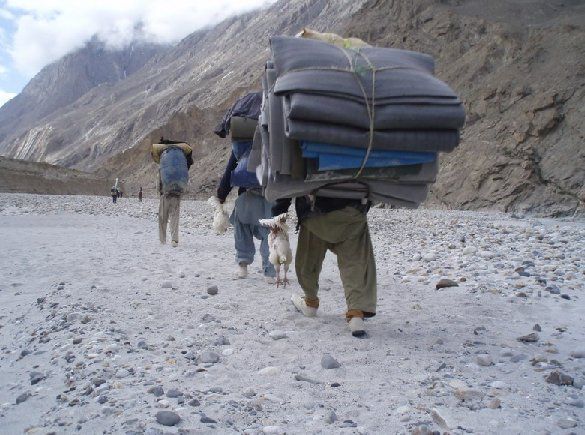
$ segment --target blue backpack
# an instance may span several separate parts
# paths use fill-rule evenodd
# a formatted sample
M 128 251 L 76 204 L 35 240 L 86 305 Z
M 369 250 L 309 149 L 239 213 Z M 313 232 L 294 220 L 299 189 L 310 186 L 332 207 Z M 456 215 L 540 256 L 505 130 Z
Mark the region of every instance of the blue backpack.
M 238 162 L 237 167 L 231 172 L 231 185 L 236 187 L 253 188 L 259 188 L 260 186 L 256 174 L 247 170 L 249 156 L 252 148 L 252 141 L 234 141 L 232 144 L 232 150 Z
M 178 147 L 170 147 L 161 153 L 160 160 L 160 175 L 162 186 L 163 194 L 182 194 L 186 189 L 188 181 L 188 168 L 187 159 L 183 151 Z

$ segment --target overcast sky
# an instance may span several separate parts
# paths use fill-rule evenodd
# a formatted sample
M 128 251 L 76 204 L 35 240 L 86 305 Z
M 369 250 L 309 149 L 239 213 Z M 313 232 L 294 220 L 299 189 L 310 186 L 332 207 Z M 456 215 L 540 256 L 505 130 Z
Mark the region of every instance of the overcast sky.
M 228 16 L 271 3 L 276 0 L 0 0 L 0 106 L 19 92 L 41 68 L 68 53 L 83 46 L 86 41 L 96 34 L 112 47 L 120 47 L 132 41 L 138 24 L 145 39 L 154 42 L 172 43 L 207 25 L 217 23 Z

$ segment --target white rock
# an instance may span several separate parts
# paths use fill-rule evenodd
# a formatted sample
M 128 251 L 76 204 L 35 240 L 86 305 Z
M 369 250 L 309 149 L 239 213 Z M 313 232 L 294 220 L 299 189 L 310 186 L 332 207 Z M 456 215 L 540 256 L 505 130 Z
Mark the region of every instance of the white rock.
M 486 367 L 490 366 L 494 364 L 492 359 L 490 355 L 485 354 L 483 355 L 479 355 L 476 357 L 476 361 L 479 366 Z
M 437 407 L 432 409 L 431 415 L 436 424 L 438 424 L 442 428 L 449 431 L 458 426 L 456 422 L 449 409 L 442 407 Z
M 490 385 L 492 388 L 499 389 L 505 389 L 507 388 L 507 384 L 505 382 L 501 381 L 495 381 L 490 384 Z
M 160 408 L 169 408 L 171 404 L 168 400 L 164 399 L 162 399 L 157 402 L 156 406 Z
M 468 388 L 467 384 L 460 380 L 456 379 L 451 381 L 447 384 L 452 388 L 455 389 L 463 389 Z
M 119 379 L 128 377 L 130 374 L 130 372 L 128 370 L 124 369 L 118 369 L 116 373 L 116 377 L 119 378 Z
M 259 370 L 259 372 L 258 373 L 262 375 L 270 375 L 270 376 L 278 374 L 280 370 L 279 369 L 278 367 L 273 366 L 269 366 Z
M 223 350 L 222 353 L 223 356 L 229 356 L 233 354 L 234 353 L 234 349 L 232 348 L 227 348 Z
M 429 252 L 424 254 L 422 257 L 423 260 L 428 261 L 433 261 L 437 259 L 437 252 L 435 251 L 429 251 Z
M 563 429 L 570 429 L 576 427 L 578 422 L 572 418 L 568 417 L 566 418 L 560 419 L 558 422 L 559 427 Z
M 281 428 L 282 427 L 277 426 L 264 426 L 262 430 L 264 434 L 272 434 L 283 435 L 287 433 Z
M 269 336 L 274 340 L 278 340 L 283 339 L 288 337 L 286 333 L 287 332 L 277 330 L 269 332 Z

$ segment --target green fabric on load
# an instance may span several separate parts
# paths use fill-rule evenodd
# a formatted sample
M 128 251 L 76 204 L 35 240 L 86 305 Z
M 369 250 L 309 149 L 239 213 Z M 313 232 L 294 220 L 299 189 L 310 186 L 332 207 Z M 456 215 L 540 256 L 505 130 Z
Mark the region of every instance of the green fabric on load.
M 318 298 L 319 277 L 326 252 L 330 249 L 337 257 L 338 265 L 344 289 L 348 310 L 360 310 L 366 313 L 374 314 L 376 310 L 377 290 L 375 260 L 366 215 L 351 206 L 340 210 L 308 218 L 301 223 L 295 260 L 295 267 L 298 280 L 307 298 Z
M 258 121 L 250 118 L 240 117 L 232 117 L 230 123 L 230 132 L 232 141 L 253 140 L 254 134 Z

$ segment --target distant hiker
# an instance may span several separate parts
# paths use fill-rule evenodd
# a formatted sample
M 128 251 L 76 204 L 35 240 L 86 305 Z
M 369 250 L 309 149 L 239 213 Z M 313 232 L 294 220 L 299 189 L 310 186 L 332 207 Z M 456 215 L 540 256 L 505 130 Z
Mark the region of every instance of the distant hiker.
M 188 170 L 193 163 L 192 156 L 192 149 L 187 143 L 166 140 L 161 137 L 159 144 L 153 144 L 151 154 L 155 162 L 159 163 L 159 192 L 160 196 L 159 213 L 159 238 L 161 243 L 166 243 L 167 224 L 170 220 L 171 243 L 173 247 L 178 246 L 179 238 L 179 229 L 180 199 L 187 186 L 188 180 Z
M 226 137 L 227 133 L 231 133 L 232 145 L 232 150 L 223 175 L 219 183 L 217 191 L 217 202 L 223 204 L 234 186 L 238 188 L 238 197 L 235 202 L 235 206 L 230 218 L 230 222 L 234 227 L 234 244 L 236 253 L 235 257 L 237 266 L 236 273 L 236 278 L 246 278 L 248 274 L 248 265 L 253 263 L 256 250 L 254 243 L 254 238 L 260 240 L 260 252 L 262 259 L 263 272 L 267 282 L 274 283 L 276 274 L 274 266 L 269 262 L 269 254 L 268 241 L 269 229 L 259 224 L 259 219 L 271 217 L 271 204 L 263 197 L 260 186 L 255 174 L 247 170 L 247 164 L 258 119 L 262 97 L 260 92 L 253 92 L 239 99 L 226 114 L 214 133 L 221 137 Z
M 143 191 L 141 185 L 139 189 L 138 196 L 139 202 L 142 202 L 143 196 Z
M 295 206 L 300 228 L 295 259 L 295 269 L 299 283 L 304 292 L 304 296 L 293 295 L 291 299 L 296 308 L 307 317 L 315 317 L 319 304 L 319 276 L 326 253 L 329 249 L 336 255 L 345 294 L 347 306 L 346 318 L 353 336 L 365 338 L 366 334 L 363 318 L 374 317 L 376 310 L 377 291 L 375 259 L 366 216 L 371 204 L 355 199 L 331 198 L 319 196 L 303 196 L 296 199 Z M 288 198 L 278 200 L 272 210 L 273 217 L 287 212 L 292 200 Z
M 113 202 L 114 203 L 118 202 L 117 201 L 118 195 L 118 191 L 114 185 L 111 190 L 111 194 Z

